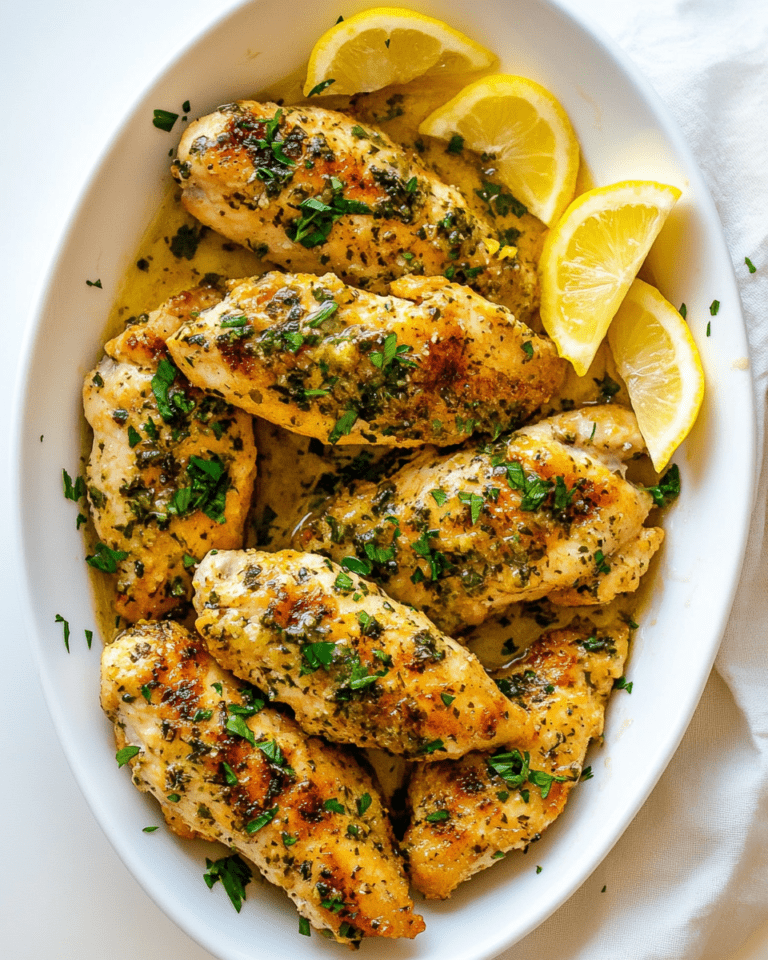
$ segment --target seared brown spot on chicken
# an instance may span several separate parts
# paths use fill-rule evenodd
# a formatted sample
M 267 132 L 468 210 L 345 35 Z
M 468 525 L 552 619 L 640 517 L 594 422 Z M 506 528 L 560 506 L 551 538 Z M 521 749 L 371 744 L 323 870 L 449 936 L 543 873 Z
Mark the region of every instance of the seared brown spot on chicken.
M 160 803 L 173 829 L 228 844 L 255 863 L 267 879 L 283 888 L 296 904 L 301 914 L 341 942 L 355 941 L 362 936 L 413 937 L 425 928 L 422 919 L 415 914 L 385 809 L 372 780 L 349 753 L 304 734 L 295 722 L 259 701 L 254 691 L 219 667 L 196 636 L 173 623 L 139 623 L 103 650 L 101 705 L 114 724 L 117 747 L 136 746 L 140 751 L 131 761 L 132 779 L 139 789 L 151 792 Z
M 576 621 L 568 628 L 545 633 L 499 682 L 512 700 L 524 705 L 531 712 L 537 733 L 531 746 L 513 741 L 494 753 L 471 753 L 454 763 L 444 762 L 417 769 L 410 782 L 408 802 L 413 815 L 404 839 L 412 882 L 427 898 L 447 898 L 459 883 L 489 866 L 510 850 L 523 849 L 541 834 L 561 812 L 581 773 L 588 742 L 602 733 L 605 707 L 615 679 L 622 675 L 627 648 L 628 628 L 618 621 L 600 630 L 587 621 Z
M 527 710 L 506 700 L 473 654 L 435 628 L 424 615 L 387 598 L 377 587 L 321 557 L 287 550 L 273 553 L 251 550 L 210 554 L 200 566 L 194 580 L 197 627 L 213 657 L 237 675 L 266 689 L 271 697 L 290 705 L 304 730 L 340 742 L 379 747 L 414 760 L 431 761 L 504 742 L 513 737 L 524 743 L 532 732 Z
M 451 446 L 475 431 L 494 433 L 519 425 L 550 397 L 561 381 L 565 370 L 552 342 L 536 335 L 504 308 L 442 278 L 402 278 L 391 285 L 396 296 L 383 297 L 350 288 L 332 275 L 267 273 L 264 277 L 229 282 L 227 298 L 190 318 L 168 340 L 168 348 L 179 368 L 199 387 L 216 392 L 232 404 L 286 428 L 327 442 L 414 445 L 428 442 Z
M 367 543 L 394 552 L 391 564 L 372 563 L 372 576 L 392 597 L 421 609 L 444 630 L 454 636 L 514 602 L 540 598 L 561 591 L 565 602 L 573 602 L 572 592 L 577 590 L 581 602 L 606 602 L 614 589 L 636 589 L 639 577 L 608 578 L 614 556 L 623 564 L 643 537 L 645 552 L 641 570 L 661 541 L 661 532 L 649 539 L 642 526 L 653 504 L 650 494 L 623 479 L 621 460 L 643 446 L 632 412 L 607 405 L 555 416 L 489 445 L 442 455 L 427 448 L 378 482 L 360 481 L 342 489 L 294 535 L 294 547 L 327 555 L 338 562 L 350 554 L 365 559 Z
M 346 283 L 385 294 L 389 282 L 405 275 L 447 276 L 468 284 L 489 299 L 508 307 L 523 321 L 537 312 L 538 292 L 535 264 L 517 259 L 500 260 L 489 255 L 482 240 L 497 237 L 492 224 L 469 210 L 459 190 L 442 182 L 374 126 L 358 124 L 353 118 L 314 106 L 278 107 L 274 104 L 240 100 L 190 124 L 181 140 L 172 172 L 181 185 L 183 205 L 202 222 L 290 271 L 321 273 L 330 270 Z

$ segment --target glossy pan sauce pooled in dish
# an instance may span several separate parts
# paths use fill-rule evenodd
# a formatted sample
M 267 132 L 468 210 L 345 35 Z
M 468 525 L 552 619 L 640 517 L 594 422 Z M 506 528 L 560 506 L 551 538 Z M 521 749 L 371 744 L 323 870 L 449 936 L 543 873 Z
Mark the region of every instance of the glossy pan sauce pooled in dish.
M 289 85 L 232 103 L 188 124 L 171 169 L 175 183 L 138 252 L 115 310 L 104 357 L 84 380 L 84 410 L 93 437 L 86 478 L 104 633 L 101 702 L 135 786 L 154 795 L 176 835 L 225 843 L 227 865 L 240 880 L 227 890 L 238 911 L 252 865 L 296 902 L 302 934 L 314 927 L 337 941 L 356 946 L 363 937 L 412 938 L 425 928 L 408 891 L 409 883 L 428 898 L 448 898 L 459 883 L 540 837 L 580 782 L 589 741 L 601 736 L 609 693 L 624 671 L 630 635 L 631 599 L 664 539 L 657 510 L 680 490 L 675 467 L 659 482 L 607 344 L 601 346 L 586 377 L 576 377 L 540 326 L 537 263 L 546 230 L 507 189 L 492 155 L 471 153 L 455 135 L 448 143 L 417 134 L 420 123 L 468 81 L 443 75 L 358 96 L 303 100 Z

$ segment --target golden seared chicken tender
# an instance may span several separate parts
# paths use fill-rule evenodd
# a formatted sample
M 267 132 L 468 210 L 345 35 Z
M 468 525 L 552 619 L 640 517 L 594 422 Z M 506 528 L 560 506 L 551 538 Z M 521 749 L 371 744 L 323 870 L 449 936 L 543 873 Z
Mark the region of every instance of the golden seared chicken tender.
M 351 554 L 366 565 L 370 575 L 390 596 L 421 609 L 442 629 L 454 636 L 515 602 L 550 596 L 566 603 L 593 604 L 611 599 L 611 589 L 634 589 L 663 535 L 660 529 L 649 535 L 643 525 L 652 505 L 651 495 L 622 478 L 622 461 L 643 449 L 635 417 L 629 410 L 610 405 L 557 415 L 495 442 L 442 455 L 429 447 L 377 482 L 357 481 L 338 492 L 294 534 L 294 547 L 329 556 L 338 563 Z M 615 576 L 614 561 L 623 574 Z
M 264 704 L 250 687 L 232 677 L 209 656 L 200 639 L 173 622 L 139 624 L 120 635 L 103 653 L 101 704 L 114 726 L 117 746 L 134 748 L 130 762 L 133 781 L 140 790 L 151 792 L 160 803 L 172 829 L 185 835 L 222 841 L 253 861 L 267 879 L 284 889 L 308 921 L 340 942 L 354 942 L 364 936 L 413 937 L 424 929 L 423 919 L 415 915 L 401 861 L 394 847 L 387 813 L 371 778 L 348 752 L 306 735 L 294 721 Z
M 518 426 L 552 395 L 563 379 L 565 367 L 552 342 L 536 335 L 505 308 L 488 302 L 471 290 L 440 278 L 405 277 L 392 283 L 393 296 L 384 297 L 350 288 L 333 275 L 271 273 L 260 277 L 229 282 L 227 298 L 189 320 L 167 340 L 174 361 L 199 388 L 214 391 L 230 403 L 292 431 L 331 443 L 414 445 L 430 442 L 441 446 L 459 443 L 473 430 L 495 433 Z
M 183 206 L 203 223 L 289 271 L 318 273 L 333 272 L 346 284 L 386 294 L 388 282 L 407 274 L 445 275 L 468 284 L 487 298 L 509 308 L 524 321 L 538 310 L 538 289 L 535 265 L 516 258 L 500 259 L 489 254 L 484 239 L 498 240 L 492 223 L 471 212 L 459 190 L 441 182 L 378 129 L 336 112 L 314 106 L 280 107 L 272 104 L 240 100 L 190 124 L 182 137 L 172 169 L 181 186 Z
M 413 760 L 432 761 L 503 743 L 513 738 L 526 742 L 532 730 L 526 709 L 504 697 L 473 654 L 435 628 L 424 615 L 387 598 L 377 587 L 321 557 L 287 550 L 274 553 L 253 550 L 210 553 L 199 567 L 194 580 L 196 627 L 216 660 L 242 678 L 260 685 L 272 698 L 289 704 L 303 729 L 333 741 L 381 748 Z
M 95 434 L 86 474 L 91 511 L 100 544 L 91 562 L 104 572 L 117 574 L 115 611 L 128 622 L 163 616 L 191 598 L 192 567 L 213 547 L 234 548 L 241 546 L 257 468 L 251 417 L 220 399 L 192 387 L 165 355 L 163 331 L 175 314 L 198 308 L 216 295 L 206 290 L 183 295 L 106 345 L 109 353 L 85 379 L 83 394 L 85 416 Z
M 412 884 L 428 898 L 448 898 L 459 883 L 496 862 L 507 851 L 528 847 L 562 811 L 573 785 L 579 780 L 588 742 L 602 734 L 606 704 L 615 679 L 622 675 L 627 649 L 628 627 L 619 621 L 599 629 L 585 621 L 576 620 L 570 627 L 546 632 L 499 682 L 501 689 L 531 712 L 537 732 L 531 747 L 514 741 L 493 753 L 472 753 L 455 762 L 443 762 L 416 769 L 407 792 L 412 817 L 402 845 L 408 854 Z

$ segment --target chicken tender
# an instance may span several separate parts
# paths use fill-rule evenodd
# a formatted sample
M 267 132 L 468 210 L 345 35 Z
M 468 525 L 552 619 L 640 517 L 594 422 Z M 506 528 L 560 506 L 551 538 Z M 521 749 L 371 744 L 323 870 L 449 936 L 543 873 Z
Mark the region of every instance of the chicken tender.
M 340 113 L 314 106 L 280 107 L 272 103 L 237 101 L 190 124 L 182 137 L 172 171 L 182 188 L 182 203 L 199 221 L 291 272 L 334 273 L 345 283 L 384 294 L 390 281 L 408 274 L 443 276 L 468 284 L 488 299 L 508 307 L 524 322 L 538 311 L 538 285 L 535 264 L 512 257 L 502 259 L 490 255 L 484 241 L 503 242 L 490 222 L 470 211 L 460 191 L 441 182 L 378 129 Z
M 413 937 L 424 929 L 423 919 L 415 915 L 401 861 L 395 849 L 387 814 L 371 778 L 349 753 L 304 734 L 296 722 L 264 704 L 253 689 L 225 672 L 206 652 L 201 640 L 175 623 L 142 623 L 121 634 L 103 653 L 101 705 L 114 725 L 117 748 L 137 748 L 130 762 L 133 782 L 141 790 L 153 793 L 174 830 L 226 843 L 254 862 L 268 880 L 283 888 L 309 922 L 341 942 L 355 942 L 364 936 Z
M 162 324 L 174 310 L 183 314 L 216 295 L 209 291 L 179 298 L 106 345 L 114 356 L 106 356 L 85 379 L 83 394 L 85 416 L 95 435 L 85 477 L 92 515 L 100 544 L 92 562 L 100 569 L 117 575 L 115 611 L 128 622 L 163 616 L 190 600 L 192 568 L 212 547 L 240 548 L 257 469 L 251 417 L 220 399 L 192 387 L 165 355 Z
M 252 551 L 219 551 L 206 556 L 194 578 L 196 625 L 210 652 L 225 668 L 265 689 L 271 698 L 289 704 L 304 731 L 338 742 L 377 747 L 413 760 L 434 761 L 516 739 L 525 742 L 533 731 L 526 709 L 504 697 L 472 653 L 437 630 L 424 615 L 387 598 L 379 589 L 322 557 L 285 550 L 275 553 Z
M 259 278 L 230 281 L 228 297 L 190 319 L 168 339 L 168 351 L 193 384 L 215 392 L 232 404 L 293 431 L 330 443 L 414 445 L 430 442 L 441 446 L 455 444 L 476 430 L 495 434 L 518 426 L 552 395 L 564 377 L 565 366 L 552 342 L 536 335 L 503 307 L 489 303 L 474 292 L 442 278 L 405 277 L 391 284 L 395 296 L 383 297 L 350 288 L 332 275 L 284 274 L 273 272 Z
M 381 480 L 354 482 L 334 495 L 294 536 L 293 547 L 326 555 L 340 564 L 351 555 L 390 596 L 424 611 L 439 627 L 454 637 L 513 603 L 559 594 L 564 602 L 595 603 L 609 601 L 612 589 L 635 589 L 640 577 L 610 577 L 613 560 L 643 570 L 662 539 L 661 529 L 649 536 L 643 525 L 653 503 L 651 495 L 622 478 L 622 461 L 643 447 L 632 411 L 609 405 L 555 416 L 488 445 L 463 448 L 446 456 L 428 447 Z
M 546 632 L 498 683 L 511 699 L 525 705 L 534 719 L 537 734 L 531 747 L 513 741 L 494 753 L 472 753 L 455 762 L 441 762 L 417 769 L 410 782 L 408 799 L 413 816 L 404 838 L 412 884 L 428 898 L 448 898 L 459 883 L 493 864 L 509 850 L 523 849 L 541 834 L 562 811 L 570 792 L 580 777 L 588 743 L 602 734 L 606 704 L 615 679 L 622 675 L 627 649 L 628 627 L 617 621 L 606 628 L 596 628 L 588 622 L 575 620 L 569 628 Z

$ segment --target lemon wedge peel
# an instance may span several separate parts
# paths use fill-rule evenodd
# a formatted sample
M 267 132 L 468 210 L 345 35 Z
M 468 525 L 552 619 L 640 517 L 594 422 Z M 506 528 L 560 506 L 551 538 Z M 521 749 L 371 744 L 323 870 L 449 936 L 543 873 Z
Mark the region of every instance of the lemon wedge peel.
M 528 209 L 549 227 L 555 223 L 573 198 L 579 164 L 579 148 L 577 139 L 565 110 L 550 92 L 534 81 L 520 76 L 496 74 L 472 83 L 446 104 L 428 116 L 419 127 L 420 134 L 447 140 L 457 134 L 462 137 L 466 146 L 476 152 L 494 155 L 501 180 Z
M 698 415 L 704 397 L 704 374 L 698 350 L 687 324 L 675 307 L 666 300 L 656 288 L 640 280 L 634 280 L 609 329 L 608 339 L 618 371 L 624 381 L 655 470 L 660 473 L 665 469 L 675 451 L 689 433 Z
M 425 74 L 453 74 L 487 69 L 497 60 L 494 54 L 442 21 L 398 7 L 377 7 L 352 16 L 336 24 L 323 34 L 316 43 L 310 56 L 304 90 L 305 97 L 318 85 L 334 81 L 317 95 L 351 94 L 375 91 L 395 82 L 402 84 Z
M 580 377 L 586 374 L 616 312 L 681 192 L 675 186 L 649 181 L 626 181 L 589 191 L 573 201 L 557 225 L 548 235 L 543 246 L 539 266 L 541 285 L 541 320 L 547 332 L 556 344 L 560 355 L 571 362 Z

